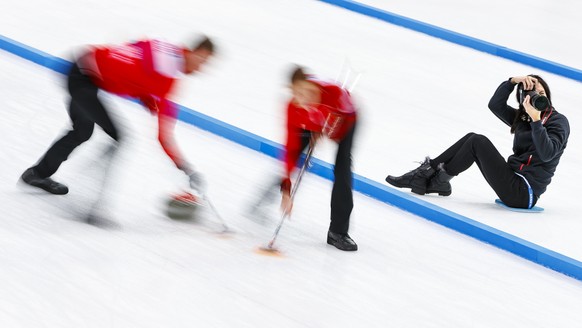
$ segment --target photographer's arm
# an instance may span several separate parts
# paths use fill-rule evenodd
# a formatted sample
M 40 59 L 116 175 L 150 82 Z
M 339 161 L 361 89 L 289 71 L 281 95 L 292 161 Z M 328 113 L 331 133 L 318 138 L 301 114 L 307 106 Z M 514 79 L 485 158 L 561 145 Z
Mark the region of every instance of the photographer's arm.
M 516 113 L 516 109 L 506 104 L 511 93 L 513 92 L 515 84 L 511 82 L 513 78 L 501 83 L 490 100 L 488 106 L 491 111 L 501 120 L 510 127 L 512 125 L 515 118 Z
M 562 150 L 568 138 L 570 130 L 568 120 L 563 116 L 561 116 L 556 119 L 549 120 L 544 126 L 541 121 L 531 122 L 532 132 L 532 137 L 539 159 L 545 162 L 552 160 L 555 156 L 558 153 Z

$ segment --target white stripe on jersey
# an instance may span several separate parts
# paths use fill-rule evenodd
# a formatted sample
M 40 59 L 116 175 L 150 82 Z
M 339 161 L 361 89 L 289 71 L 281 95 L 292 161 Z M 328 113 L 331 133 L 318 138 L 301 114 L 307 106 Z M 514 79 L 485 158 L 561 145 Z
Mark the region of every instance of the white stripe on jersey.
M 157 40 L 152 40 L 152 52 L 153 66 L 154 70 L 163 75 L 172 78 L 178 78 L 179 74 L 183 72 L 184 64 L 184 60 L 182 52 L 182 49 L 172 44 Z

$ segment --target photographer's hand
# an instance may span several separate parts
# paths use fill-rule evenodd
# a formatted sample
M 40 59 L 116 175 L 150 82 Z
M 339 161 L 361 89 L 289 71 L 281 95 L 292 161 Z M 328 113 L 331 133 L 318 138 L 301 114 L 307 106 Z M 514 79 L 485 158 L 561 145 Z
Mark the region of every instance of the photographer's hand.
M 523 105 L 524 107 L 526 112 L 531 118 L 533 122 L 538 122 L 541 118 L 541 112 L 532 106 L 530 102 L 530 96 L 528 95 L 524 98 Z
M 510 81 L 514 84 L 524 83 L 524 89 L 527 90 L 533 90 L 535 87 L 535 83 L 537 83 L 537 79 L 533 77 L 529 76 L 520 76 L 516 77 L 512 77 Z

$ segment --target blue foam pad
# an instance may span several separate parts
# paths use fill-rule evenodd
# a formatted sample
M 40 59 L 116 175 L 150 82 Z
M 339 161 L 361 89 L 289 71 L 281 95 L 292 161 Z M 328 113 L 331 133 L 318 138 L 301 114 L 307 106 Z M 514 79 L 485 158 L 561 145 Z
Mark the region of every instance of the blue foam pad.
M 495 202 L 495 203 L 502 207 L 512 211 L 518 212 L 531 213 L 536 213 L 544 211 L 544 208 L 537 206 L 535 206 L 530 209 L 518 208 L 510 207 L 503 203 L 500 199 L 496 199 Z

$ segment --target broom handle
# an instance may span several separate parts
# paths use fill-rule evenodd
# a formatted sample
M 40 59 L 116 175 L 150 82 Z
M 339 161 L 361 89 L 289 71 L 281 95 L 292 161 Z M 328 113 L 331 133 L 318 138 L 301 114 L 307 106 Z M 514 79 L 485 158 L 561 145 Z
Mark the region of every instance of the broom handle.
M 309 144 L 310 145 L 304 162 L 298 176 L 294 186 L 293 186 L 290 197 L 291 203 L 292 203 L 300 183 L 308 165 L 313 152 L 315 146 L 315 142 Z M 268 248 L 272 248 L 278 236 L 280 230 L 285 220 L 289 215 L 287 212 L 284 212 L 271 240 L 268 245 Z

